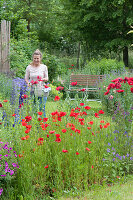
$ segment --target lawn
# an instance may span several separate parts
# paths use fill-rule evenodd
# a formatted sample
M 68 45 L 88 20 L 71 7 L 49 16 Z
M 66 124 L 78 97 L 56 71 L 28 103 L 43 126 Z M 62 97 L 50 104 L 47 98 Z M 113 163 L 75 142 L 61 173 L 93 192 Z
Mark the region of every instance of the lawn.
M 132 200 L 133 198 L 133 176 L 130 176 L 127 181 L 128 182 L 122 183 L 119 179 L 118 183 L 113 184 L 115 185 L 104 186 L 96 185 L 91 188 L 90 191 L 85 192 L 81 192 L 75 191 L 75 194 L 74 192 L 69 195 L 69 194 L 70 193 L 66 194 L 66 197 L 62 197 L 57 200 L 79 200 L 77 199 L 84 200 L 118 200 Z M 72 197 L 73 196 L 75 197 Z

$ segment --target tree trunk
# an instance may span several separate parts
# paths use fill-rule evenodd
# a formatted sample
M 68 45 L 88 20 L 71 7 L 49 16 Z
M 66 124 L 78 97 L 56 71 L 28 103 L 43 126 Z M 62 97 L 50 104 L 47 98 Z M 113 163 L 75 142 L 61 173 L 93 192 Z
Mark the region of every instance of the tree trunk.
M 128 47 L 126 45 L 123 50 L 123 60 L 125 67 L 128 67 Z
M 80 41 L 78 44 L 78 48 L 77 61 L 77 67 L 79 70 L 79 64 L 80 52 Z
M 30 31 L 30 20 L 28 18 L 28 24 L 27 27 L 29 33 Z

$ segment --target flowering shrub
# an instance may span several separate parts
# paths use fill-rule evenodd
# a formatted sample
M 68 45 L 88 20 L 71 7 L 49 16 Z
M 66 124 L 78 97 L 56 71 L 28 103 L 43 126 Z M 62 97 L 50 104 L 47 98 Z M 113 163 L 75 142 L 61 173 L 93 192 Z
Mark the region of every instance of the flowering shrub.
M 126 77 L 122 78 L 121 77 L 114 79 L 107 85 L 102 86 L 101 95 L 103 105 L 106 106 L 106 110 L 112 114 L 113 120 L 115 120 L 117 122 L 118 126 L 121 125 L 121 128 L 127 130 L 125 131 L 130 131 L 131 129 L 133 118 L 133 91 L 133 77 Z M 102 93 L 104 90 L 104 96 Z M 105 82 L 104 84 L 106 84 Z

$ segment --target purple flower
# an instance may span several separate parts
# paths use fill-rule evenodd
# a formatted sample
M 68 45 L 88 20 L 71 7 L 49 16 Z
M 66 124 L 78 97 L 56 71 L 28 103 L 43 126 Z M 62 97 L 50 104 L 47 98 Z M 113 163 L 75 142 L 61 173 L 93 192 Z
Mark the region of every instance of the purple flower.
M 128 152 L 126 156 L 129 157 L 129 156 Z
M 2 194 L 3 190 L 4 189 L 0 188 L 0 196 Z
M 17 167 L 18 165 L 16 163 L 12 163 L 13 167 Z
M 115 161 L 115 158 L 111 159 L 114 161 Z
M 14 173 L 14 171 L 12 169 L 11 172 L 9 175 L 13 175 Z
M 111 153 L 114 155 L 115 155 L 115 152 Z
M 107 160 L 103 158 L 103 161 Z
M 110 152 L 110 149 L 108 147 L 107 152 Z
M 0 175 L 4 177 L 7 175 L 3 174 L 5 175 Z
M 109 146 L 112 146 L 110 145 L 112 144 L 108 143 Z
M 125 156 L 123 154 L 123 159 L 125 159 Z
M 131 161 L 133 158 L 131 157 L 130 158 Z

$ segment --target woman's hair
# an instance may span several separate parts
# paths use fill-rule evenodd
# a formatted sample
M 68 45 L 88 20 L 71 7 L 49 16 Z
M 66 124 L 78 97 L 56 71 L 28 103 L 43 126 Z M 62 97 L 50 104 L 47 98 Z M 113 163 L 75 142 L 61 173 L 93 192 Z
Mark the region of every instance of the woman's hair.
M 34 55 L 40 55 L 41 61 L 42 59 L 42 54 L 39 49 L 36 49 L 33 54 L 32 57 L 33 60 Z M 33 65 L 33 61 L 29 64 Z

